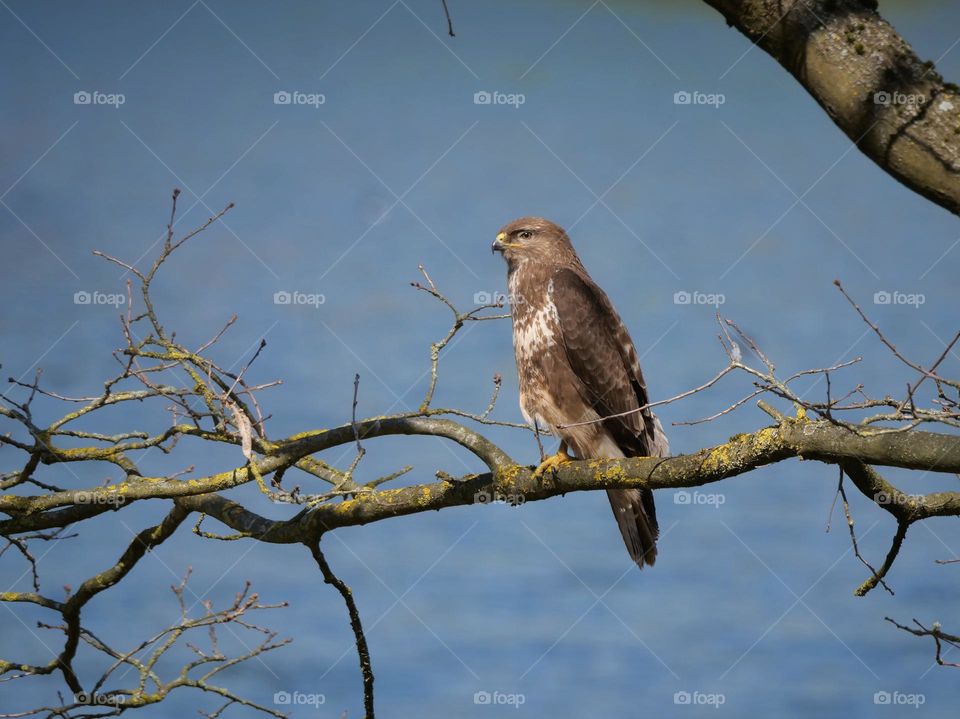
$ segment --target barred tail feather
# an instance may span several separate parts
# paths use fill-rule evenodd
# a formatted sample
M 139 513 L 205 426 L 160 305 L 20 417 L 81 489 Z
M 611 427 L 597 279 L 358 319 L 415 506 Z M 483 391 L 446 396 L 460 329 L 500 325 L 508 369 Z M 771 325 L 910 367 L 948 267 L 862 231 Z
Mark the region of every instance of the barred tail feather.
M 608 490 L 607 495 L 626 547 L 631 557 L 640 568 L 654 565 L 657 555 L 656 541 L 659 532 L 655 512 L 652 490 L 625 489 L 627 490 Z

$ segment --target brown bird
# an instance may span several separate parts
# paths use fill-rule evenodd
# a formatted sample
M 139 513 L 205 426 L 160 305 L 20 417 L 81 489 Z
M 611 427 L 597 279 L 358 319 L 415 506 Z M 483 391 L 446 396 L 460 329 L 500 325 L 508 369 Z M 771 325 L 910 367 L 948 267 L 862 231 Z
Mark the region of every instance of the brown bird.
M 669 456 L 669 446 L 660 423 L 650 409 L 642 409 L 649 401 L 636 350 L 628 332 L 607 295 L 592 280 L 577 255 L 564 229 L 540 217 L 523 217 L 501 228 L 491 249 L 501 252 L 508 265 L 508 289 L 522 412 L 527 421 L 561 439 L 559 450 L 540 464 L 537 475 L 573 459 L 608 459 L 643 456 Z M 652 490 L 607 490 L 608 498 L 630 556 L 641 568 L 656 561 L 658 528 Z

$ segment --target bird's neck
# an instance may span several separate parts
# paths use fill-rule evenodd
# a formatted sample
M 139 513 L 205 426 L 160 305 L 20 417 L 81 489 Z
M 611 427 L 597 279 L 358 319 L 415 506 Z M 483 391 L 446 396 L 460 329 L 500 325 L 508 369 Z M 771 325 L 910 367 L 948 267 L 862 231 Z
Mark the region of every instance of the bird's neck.
M 544 305 L 549 299 L 547 295 L 551 277 L 556 267 L 548 263 L 536 262 L 523 258 L 510 263 L 508 267 L 508 296 L 512 316 L 516 319 Z

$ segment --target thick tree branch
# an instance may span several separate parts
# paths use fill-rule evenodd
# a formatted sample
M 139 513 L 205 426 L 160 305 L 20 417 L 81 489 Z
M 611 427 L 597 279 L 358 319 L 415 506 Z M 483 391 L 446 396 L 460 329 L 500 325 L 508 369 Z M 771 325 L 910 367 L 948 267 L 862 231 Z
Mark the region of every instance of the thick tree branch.
M 909 188 L 954 213 L 960 213 L 960 92 L 955 84 L 945 82 L 930 62 L 922 62 L 895 29 L 876 12 L 876 4 L 859 0 L 705 0 L 742 33 L 772 56 L 801 83 L 847 136 L 851 138 L 865 155 Z
M 491 490 L 505 494 L 523 494 L 526 500 L 542 499 L 572 491 L 607 488 L 648 487 L 652 489 L 697 486 L 717 481 L 790 457 L 815 459 L 830 463 L 852 462 L 938 472 L 960 472 L 960 436 L 921 431 L 905 433 L 858 433 L 825 421 L 789 420 L 751 434 L 734 437 L 731 442 L 690 455 L 661 459 L 639 458 L 611 461 L 574 462 L 563 467 L 550 482 L 534 482 L 530 468 L 520 467 L 490 441 L 452 420 L 397 417 L 368 420 L 362 423 L 361 438 L 398 434 L 443 436 L 474 451 L 494 472 L 473 476 L 470 480 L 365 492 L 343 503 L 320 505 L 310 515 L 317 529 L 363 524 L 380 519 L 473 502 L 473 493 Z M 248 465 L 200 479 L 139 478 L 134 482 L 34 496 L 0 496 L 0 511 L 22 515 L 0 523 L 0 534 L 37 529 L 31 519 L 44 520 L 44 511 L 78 502 L 89 504 L 126 503 L 140 499 L 183 498 L 225 490 L 252 480 Z M 264 476 L 315 452 L 352 441 L 353 427 L 346 425 L 332 430 L 298 435 L 278 445 L 281 449 L 256 464 Z M 958 500 L 954 493 L 928 495 L 922 510 L 926 516 L 957 514 Z M 904 500 L 893 507 L 920 507 L 919 500 Z M 893 486 L 878 482 L 876 492 L 894 492 Z M 252 528 L 243 521 L 232 528 L 246 532 Z M 39 522 L 47 529 L 51 522 Z M 274 541 L 300 541 L 292 538 Z
M 15 514 L 21 513 L 32 514 L 70 505 L 119 506 L 138 499 L 184 497 L 226 490 L 251 481 L 256 473 L 249 464 L 199 479 L 182 480 L 165 477 L 147 477 L 137 476 L 119 483 L 104 486 L 62 491 L 38 496 L 0 495 L 0 511 Z M 459 423 L 445 419 L 404 416 L 365 419 L 355 426 L 360 438 L 394 435 L 419 435 L 445 437 L 471 451 L 489 467 L 494 468 L 514 463 L 508 455 L 482 435 Z M 302 433 L 276 443 L 261 445 L 268 455 L 252 465 L 257 473 L 264 475 L 292 466 L 309 455 L 354 441 L 355 425 L 348 424 L 333 429 Z M 0 533 L 12 533 L 11 525 L 33 527 L 32 522 L 18 523 L 0 522 Z M 61 451 L 72 455 L 74 450 L 56 450 L 50 446 L 47 451 L 57 456 Z M 183 427 L 183 434 L 206 434 Z
M 449 507 L 487 503 L 501 498 L 522 502 L 541 500 L 577 491 L 629 488 L 661 489 L 702 486 L 790 458 L 810 459 L 843 466 L 860 492 L 892 514 L 900 522 L 910 523 L 930 516 L 960 516 L 960 492 L 907 495 L 864 463 L 945 472 L 960 471 L 960 436 L 922 432 L 860 435 L 826 421 L 786 418 L 779 425 L 736 436 L 727 443 L 692 454 L 666 458 L 578 461 L 565 464 L 552 474 L 535 479 L 531 468 L 510 463 L 498 467 L 495 471 L 407 487 L 360 493 L 342 502 L 321 504 L 285 521 L 270 521 L 227 499 L 214 495 L 179 498 L 181 506 L 209 514 L 233 529 L 265 542 L 298 543 L 311 534 Z

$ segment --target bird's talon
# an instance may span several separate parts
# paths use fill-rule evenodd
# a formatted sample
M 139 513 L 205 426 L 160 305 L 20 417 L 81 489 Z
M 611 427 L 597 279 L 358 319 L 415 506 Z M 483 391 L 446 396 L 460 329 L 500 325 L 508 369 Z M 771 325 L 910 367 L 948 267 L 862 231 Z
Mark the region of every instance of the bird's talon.
M 564 451 L 558 451 L 558 452 L 545 458 L 533 473 L 533 478 L 536 479 L 540 477 L 548 470 L 557 470 L 562 465 L 572 461 L 574 458 L 569 455 Z

